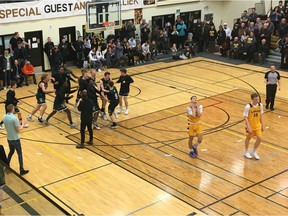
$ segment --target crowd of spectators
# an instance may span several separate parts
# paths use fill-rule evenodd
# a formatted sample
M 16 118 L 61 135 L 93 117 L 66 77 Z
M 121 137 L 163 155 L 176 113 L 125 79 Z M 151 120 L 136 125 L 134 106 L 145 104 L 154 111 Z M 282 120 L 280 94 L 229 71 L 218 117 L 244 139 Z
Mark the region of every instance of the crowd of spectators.
M 99 35 L 88 34 L 83 37 L 79 36 L 76 41 L 69 43 L 65 38 L 61 38 L 60 43 L 54 43 L 51 37 L 48 37 L 43 49 L 47 56 L 51 67 L 52 74 L 57 74 L 62 65 L 66 66 L 68 57 L 73 51 L 75 55 L 74 64 L 80 68 L 86 67 L 95 68 L 99 71 L 109 68 L 115 68 L 140 64 L 149 61 L 157 60 L 159 55 L 164 54 L 170 54 L 174 60 L 191 58 L 196 55 L 195 50 L 199 53 L 206 51 L 213 53 L 218 52 L 224 57 L 246 60 L 249 63 L 258 62 L 263 64 L 269 52 L 272 35 L 279 35 L 279 45 L 282 55 L 281 68 L 288 68 L 288 26 L 287 22 L 288 12 L 288 8 L 284 6 L 282 0 L 271 12 L 269 17 L 265 21 L 261 21 L 254 8 L 249 15 L 246 9 L 231 29 L 227 23 L 216 27 L 213 21 L 199 20 L 194 20 L 192 16 L 186 23 L 179 15 L 174 23 L 166 22 L 162 28 L 153 23 L 150 27 L 144 18 L 139 28 L 140 34 L 136 34 L 136 27 L 132 21 L 124 22 L 121 29 L 117 31 L 116 35 L 110 35 L 104 39 Z M 0 60 L 1 79 L 3 88 L 8 88 L 11 80 L 16 80 L 21 88 L 26 76 L 26 84 L 28 85 L 27 75 L 23 73 L 23 68 L 29 60 L 27 52 L 29 44 L 20 37 L 17 31 L 10 41 L 10 48 L 5 50 Z

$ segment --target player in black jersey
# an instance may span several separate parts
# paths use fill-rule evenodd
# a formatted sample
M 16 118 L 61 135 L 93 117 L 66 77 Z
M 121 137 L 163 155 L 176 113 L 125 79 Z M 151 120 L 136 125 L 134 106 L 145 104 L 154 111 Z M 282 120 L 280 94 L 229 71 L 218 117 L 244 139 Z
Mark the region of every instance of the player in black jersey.
M 80 100 L 82 91 L 85 90 L 87 90 L 88 83 L 89 79 L 88 81 L 89 78 L 88 73 L 86 70 L 82 70 L 82 76 L 79 77 L 78 82 L 79 85 L 78 90 L 76 101 L 76 102 L 74 106 L 74 108 L 76 108 L 79 100 Z
M 47 107 L 46 102 L 46 97 L 45 95 L 49 93 L 53 93 L 57 90 L 53 89 L 54 90 L 48 90 L 48 83 L 50 79 L 54 80 L 54 78 L 49 78 L 51 77 L 47 74 L 43 74 L 41 78 L 41 80 L 38 84 L 38 88 L 36 96 L 37 102 L 36 106 L 35 107 L 32 112 L 28 115 L 27 119 L 30 121 L 33 121 L 32 117 L 41 107 L 40 116 L 38 117 L 38 121 L 41 123 L 43 123 L 43 119 L 42 118 L 44 114 Z
M 67 104 L 69 101 L 69 99 L 73 98 L 68 96 L 70 95 L 68 94 L 72 94 L 77 91 L 77 88 L 73 90 L 71 90 L 71 82 L 72 80 L 75 84 L 76 82 L 77 81 L 72 78 L 78 78 L 72 71 L 67 69 L 63 66 L 61 66 L 58 73 L 52 76 L 56 80 L 52 83 L 54 84 L 54 89 L 56 89 L 56 91 L 62 87 L 64 82 L 67 82 L 67 88 L 66 92 L 67 92 L 65 99 Z
M 108 92 L 106 100 L 110 103 L 108 107 L 108 111 L 110 119 L 112 123 L 111 128 L 116 129 L 117 127 L 117 125 L 113 117 L 113 113 L 114 114 L 116 118 L 116 115 L 115 110 L 119 103 L 119 95 L 117 90 L 115 86 L 113 81 L 109 81 L 109 92 Z
M 101 94 L 102 104 L 101 112 L 102 118 L 103 120 L 107 120 L 107 118 L 105 112 L 106 105 L 107 103 L 106 96 L 110 89 L 109 86 L 109 81 L 111 80 L 110 77 L 110 72 L 106 72 L 105 71 L 104 76 L 100 81 Z
M 14 106 L 14 110 L 17 115 L 18 115 L 19 123 L 21 126 L 22 124 L 22 116 L 20 111 L 18 107 L 19 103 L 20 104 L 22 103 L 16 98 L 16 94 L 15 91 L 17 87 L 17 85 L 15 81 L 12 81 L 10 85 L 11 85 L 11 89 L 6 93 L 5 110 L 9 104 L 12 104 Z M 2 125 L 3 125 L 4 122 L 2 120 L 0 123 L 0 129 L 4 129 Z M 28 124 L 26 123 L 23 124 L 24 127 L 28 127 Z M 7 114 L 7 111 L 6 112 Z
M 70 92 L 67 92 L 68 87 L 68 83 L 66 80 L 62 85 L 56 92 L 56 96 L 54 100 L 53 110 L 52 113 L 49 114 L 47 118 L 44 122 L 47 126 L 49 123 L 49 119 L 53 116 L 59 111 L 59 112 L 64 111 L 68 114 L 67 115 L 70 125 L 70 128 L 75 128 L 77 127 L 76 124 L 73 123 L 72 119 L 71 112 L 67 106 L 65 104 L 66 97 L 64 96 L 68 93 L 69 94 Z
M 134 81 L 131 76 L 127 75 L 127 70 L 125 68 L 121 68 L 120 71 L 121 74 L 117 82 L 118 83 L 120 83 L 120 91 L 119 96 L 120 94 L 119 103 L 120 106 L 118 111 L 119 115 L 122 111 L 123 109 L 122 103 L 122 99 L 124 98 L 125 108 L 126 106 L 125 114 L 126 116 L 129 112 L 128 105 L 128 97 L 130 90 L 130 84 L 134 82 Z
M 98 124 L 98 122 L 97 122 L 100 110 L 98 102 L 98 95 L 96 94 L 101 94 L 100 90 L 97 88 L 97 84 L 94 81 L 92 77 L 89 82 L 87 90 L 88 96 L 88 98 L 92 100 L 93 102 L 93 125 L 95 129 L 99 130 L 101 129 Z

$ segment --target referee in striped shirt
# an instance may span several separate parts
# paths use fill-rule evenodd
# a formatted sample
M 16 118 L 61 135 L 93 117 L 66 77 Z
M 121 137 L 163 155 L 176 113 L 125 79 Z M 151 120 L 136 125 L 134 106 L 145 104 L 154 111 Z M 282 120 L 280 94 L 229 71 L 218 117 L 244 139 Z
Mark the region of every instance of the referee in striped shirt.
M 280 80 L 281 78 L 279 72 L 276 71 L 274 65 L 271 65 L 270 69 L 271 70 L 266 73 L 265 74 L 265 81 L 264 81 L 266 85 L 266 109 L 269 109 L 269 105 L 272 112 L 274 109 L 274 103 L 277 90 L 277 86 L 280 92 L 281 87 Z

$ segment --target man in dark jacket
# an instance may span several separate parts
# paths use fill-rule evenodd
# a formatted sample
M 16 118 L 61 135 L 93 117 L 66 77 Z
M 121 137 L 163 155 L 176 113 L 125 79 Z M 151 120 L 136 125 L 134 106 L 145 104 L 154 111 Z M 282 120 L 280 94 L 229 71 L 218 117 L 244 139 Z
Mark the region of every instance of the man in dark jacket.
M 54 45 L 54 44 L 51 39 L 51 37 L 49 37 L 48 36 L 47 41 L 44 46 L 44 51 L 46 54 L 48 58 L 50 65 L 51 68 L 52 66 L 51 67 L 52 56 L 52 52 Z
M 142 44 L 148 41 L 149 39 L 150 29 L 146 27 L 145 27 L 141 29 L 141 44 Z
M 10 82 L 13 75 L 12 74 L 14 70 L 14 60 L 13 58 L 9 53 L 8 49 L 5 49 L 4 54 L 1 59 L 0 66 L 1 64 L 2 76 L 1 76 L 3 79 L 3 84 L 4 90 L 8 87 L 10 86 Z
M 81 118 L 80 116 L 81 122 L 80 127 L 81 139 L 81 143 L 76 146 L 76 148 L 80 148 L 78 149 L 84 148 L 85 136 L 85 130 L 87 126 L 89 133 L 89 140 L 88 144 L 91 145 L 93 145 L 93 132 L 92 128 L 93 116 L 93 108 L 94 104 L 92 100 L 88 98 L 88 95 L 87 90 L 83 90 L 82 93 L 82 97 L 79 101 L 78 109 L 81 113 Z

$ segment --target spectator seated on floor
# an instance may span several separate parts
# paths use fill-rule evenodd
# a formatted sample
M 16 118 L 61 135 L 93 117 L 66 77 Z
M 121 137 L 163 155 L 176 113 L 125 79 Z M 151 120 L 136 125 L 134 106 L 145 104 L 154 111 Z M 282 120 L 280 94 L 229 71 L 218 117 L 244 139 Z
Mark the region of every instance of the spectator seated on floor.
M 177 60 L 181 59 L 180 58 L 177 47 L 176 43 L 175 42 L 171 48 L 172 55 L 172 59 Z
M 195 53 L 193 49 L 194 46 L 192 37 L 188 37 L 187 41 L 185 42 L 184 46 L 187 47 L 187 46 L 190 47 L 190 52 L 191 50 L 192 55 L 195 55 Z
M 181 54 L 179 58 L 183 60 L 189 59 L 192 58 L 192 54 L 190 48 L 191 47 L 186 47 L 184 53 L 182 55 Z
M 36 79 L 34 67 L 30 62 L 31 61 L 26 61 L 22 69 L 22 71 L 25 76 L 25 81 L 27 86 L 29 85 L 28 81 L 28 77 L 31 77 L 32 75 L 33 79 L 33 83 L 36 84 L 37 84 Z

